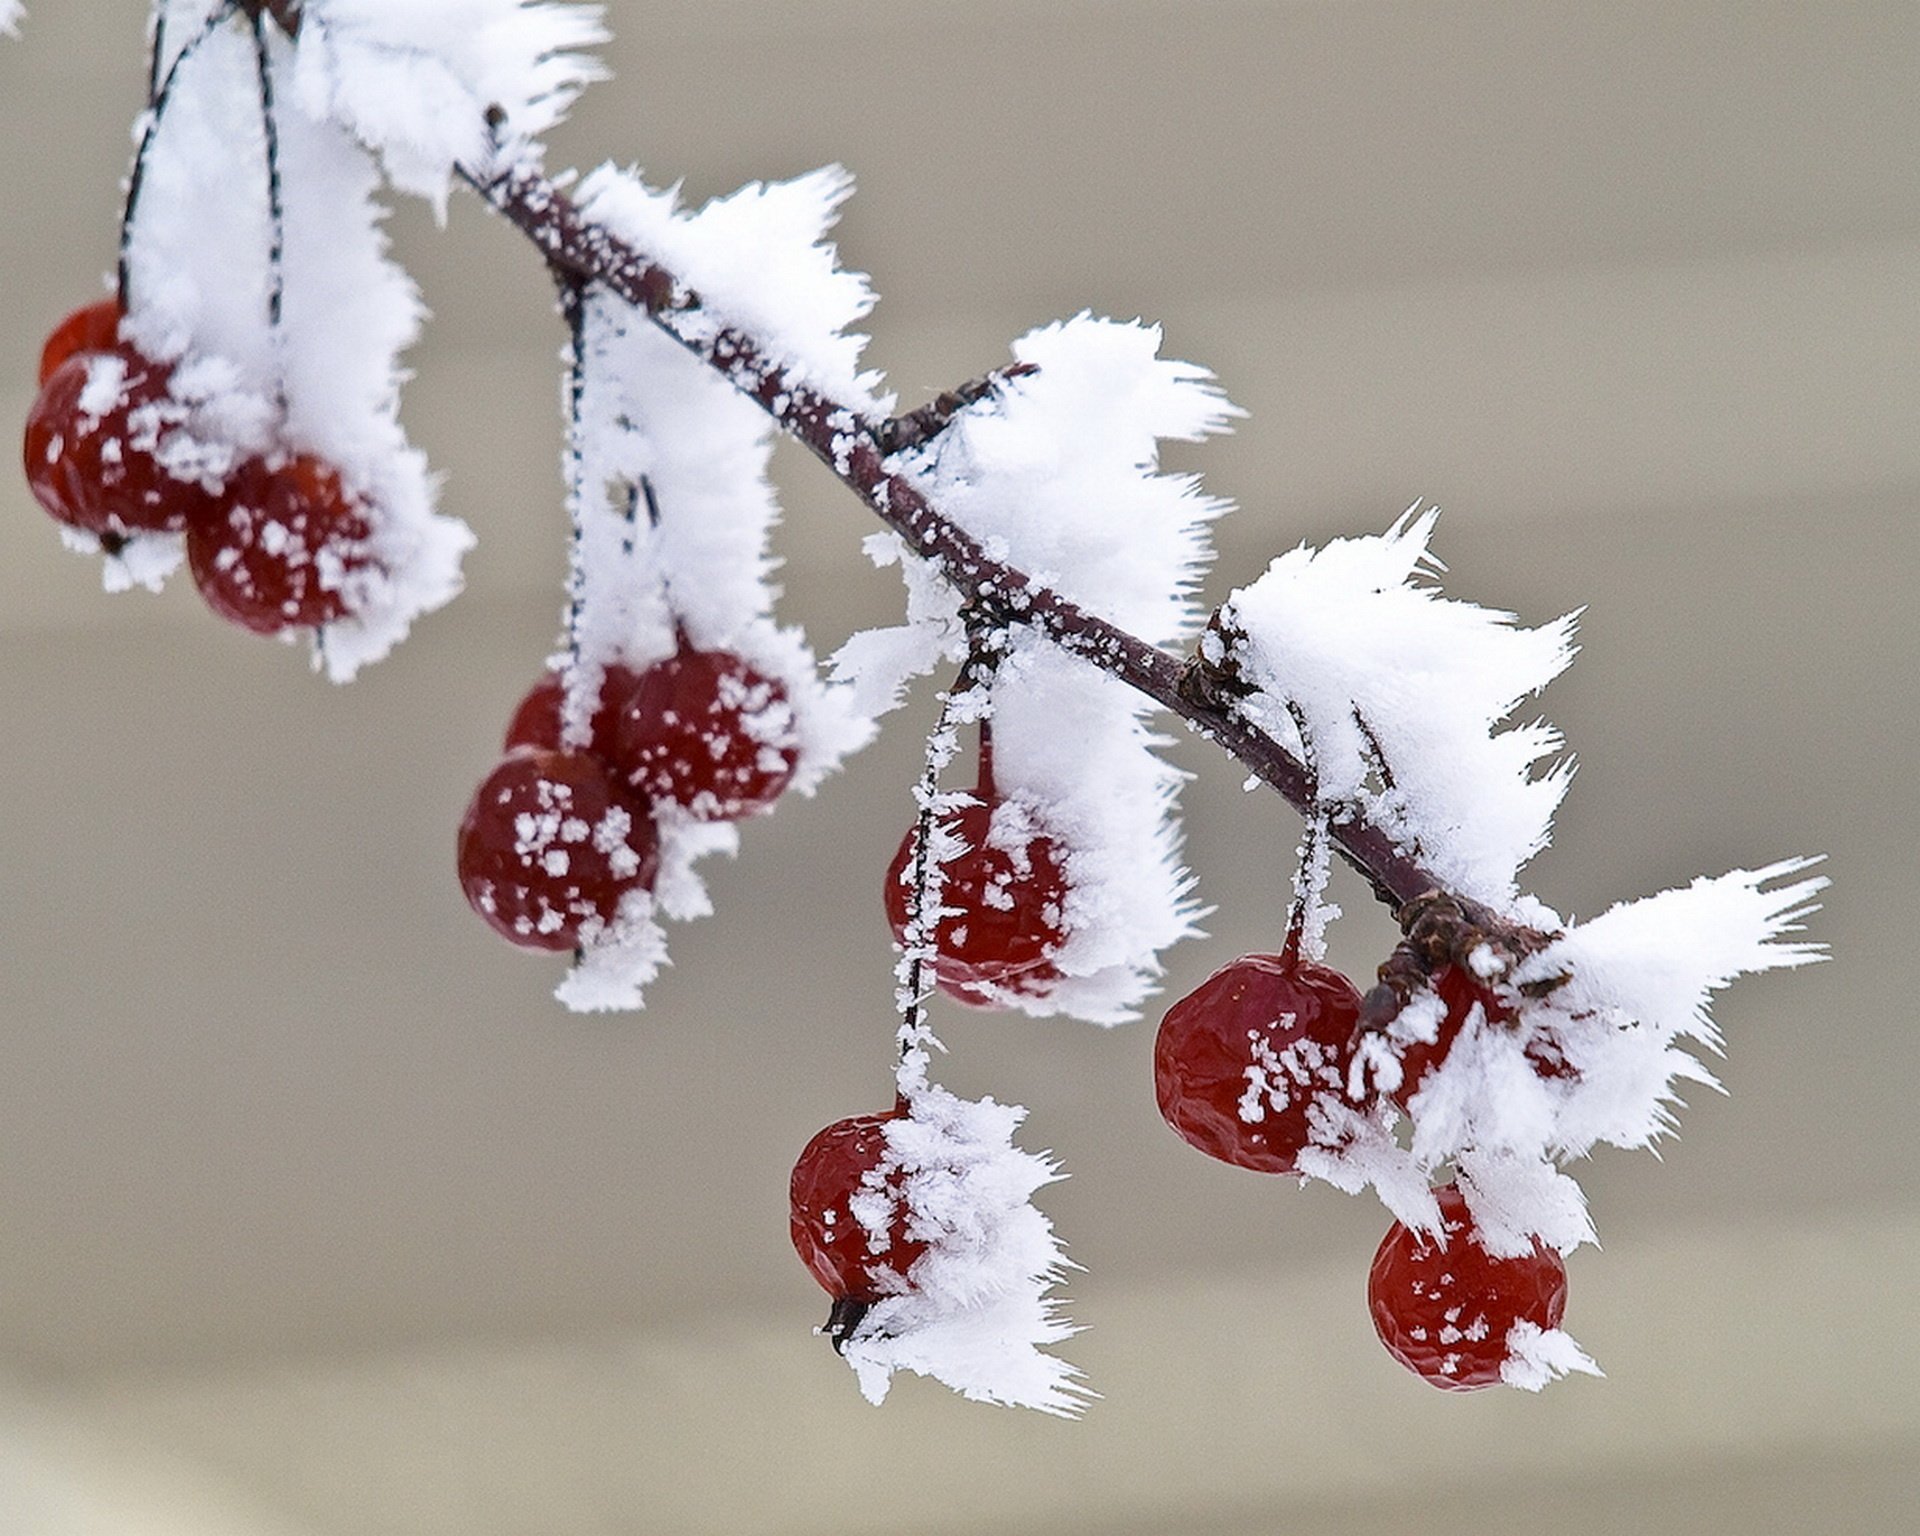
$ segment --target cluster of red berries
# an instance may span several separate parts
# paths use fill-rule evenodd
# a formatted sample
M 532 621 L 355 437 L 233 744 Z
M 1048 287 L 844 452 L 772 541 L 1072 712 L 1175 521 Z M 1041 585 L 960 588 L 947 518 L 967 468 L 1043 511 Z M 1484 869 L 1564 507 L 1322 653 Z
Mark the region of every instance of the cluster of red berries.
M 730 651 L 693 649 L 683 636 L 677 653 L 640 673 L 620 664 L 607 665 L 583 750 L 563 745 L 564 680 L 550 672 L 524 697 L 508 725 L 503 760 L 477 789 L 459 829 L 458 874 L 468 902 L 504 937 L 524 947 L 560 951 L 576 949 L 612 924 L 628 892 L 652 889 L 660 858 L 655 808 L 670 805 L 699 820 L 736 820 L 765 809 L 788 787 L 800 757 L 794 715 L 783 686 Z
M 1296 936 L 1280 955 L 1251 954 L 1229 963 L 1166 1012 L 1155 1041 L 1154 1074 L 1159 1112 L 1185 1141 L 1220 1161 L 1259 1172 L 1296 1175 L 1309 1147 L 1338 1148 L 1362 1037 L 1362 996 L 1342 973 L 1300 957 Z M 1523 1322 L 1543 1331 L 1558 1327 L 1565 1307 L 1565 1270 L 1559 1253 L 1538 1241 L 1520 1257 L 1495 1257 L 1482 1243 L 1458 1186 L 1436 1190 L 1444 1235 L 1420 1233 L 1395 1222 L 1376 1254 L 1369 1280 L 1369 1306 L 1378 1334 L 1395 1359 L 1438 1387 L 1460 1390 L 1497 1384 L 1511 1353 L 1510 1334 Z M 965 848 L 941 866 L 940 915 L 932 934 L 934 984 L 964 1002 L 988 1007 L 1044 994 L 1061 975 L 1054 962 L 1065 940 L 1066 860 L 1062 846 L 993 784 L 990 738 L 984 733 L 974 802 L 941 823 Z M 875 1302 L 908 1289 L 927 1244 L 908 1236 L 906 1196 L 886 1157 L 886 1126 L 905 1110 L 839 1120 L 811 1139 L 792 1171 L 789 1232 L 804 1265 L 834 1300 L 827 1331 L 839 1346 Z M 1449 964 L 1430 979 L 1441 1013 L 1431 1039 L 1393 1040 L 1400 1078 L 1385 1096 L 1404 1112 L 1479 1009 L 1488 1026 L 1516 1026 L 1516 1010 L 1469 970 Z M 904 943 L 917 889 L 918 833 L 910 829 L 887 871 L 883 903 L 896 940 Z M 1571 1069 L 1542 1042 L 1527 1051 L 1542 1078 L 1566 1077 Z M 892 1212 L 884 1230 L 860 1222 L 854 1210 L 863 1195 Z
M 23 446 L 25 474 L 36 498 L 54 519 L 93 538 L 108 555 L 117 555 L 141 534 L 184 534 L 192 578 L 211 608 L 222 617 L 258 634 L 275 634 L 337 622 L 349 614 L 348 588 L 376 565 L 366 505 L 346 487 L 336 469 L 313 455 L 282 450 L 241 460 L 217 485 L 174 473 L 168 462 L 183 440 L 192 409 L 172 392 L 173 367 L 149 359 L 120 337 L 121 306 L 110 298 L 73 312 L 51 333 L 41 355 L 38 395 L 27 417 Z
M 1294 1174 L 1306 1149 L 1339 1137 L 1337 1108 L 1348 1101 L 1363 1000 L 1346 976 L 1301 958 L 1291 945 L 1283 955 L 1247 955 L 1222 968 L 1166 1013 L 1155 1041 L 1155 1091 L 1162 1116 L 1185 1141 L 1220 1161 L 1261 1172 Z M 1558 1326 L 1565 1308 L 1565 1271 L 1559 1254 L 1536 1240 L 1531 1254 L 1516 1258 L 1492 1258 L 1482 1246 L 1457 1185 L 1437 1190 L 1446 1238 L 1438 1241 L 1396 1222 L 1376 1253 L 1369 1280 L 1369 1306 L 1379 1337 L 1396 1359 L 1429 1382 L 1447 1389 L 1470 1389 L 1500 1382 L 1514 1324 L 1525 1321 L 1544 1331 Z M 1400 1051 L 1401 1080 L 1388 1097 L 1403 1110 L 1446 1055 L 1477 1005 L 1491 1023 L 1512 1023 L 1514 1013 L 1470 973 L 1450 965 L 1434 976 L 1433 987 L 1444 1009 L 1434 1040 L 1407 1042 Z M 1542 1075 L 1563 1075 L 1564 1063 L 1540 1061 Z

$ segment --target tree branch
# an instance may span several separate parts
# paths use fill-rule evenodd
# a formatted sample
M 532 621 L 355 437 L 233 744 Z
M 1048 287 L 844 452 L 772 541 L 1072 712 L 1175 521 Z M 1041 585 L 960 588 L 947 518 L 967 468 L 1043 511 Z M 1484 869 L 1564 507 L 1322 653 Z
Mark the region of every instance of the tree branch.
M 469 185 L 527 236 L 558 279 L 598 282 L 633 305 L 765 409 L 781 429 L 807 447 L 920 557 L 928 561 L 977 608 L 1031 627 L 1180 716 L 1282 795 L 1303 816 L 1314 815 L 1311 773 L 1298 759 L 1244 719 L 1237 705 L 1246 687 L 1199 655 L 1183 658 L 1159 649 L 1074 604 L 1013 566 L 991 559 L 974 539 L 941 514 L 909 480 L 887 469 L 884 445 L 895 431 L 791 377 L 752 336 L 731 327 L 691 326 L 687 319 L 702 310 L 701 299 L 675 274 L 589 219 L 552 181 L 530 166 L 517 165 L 489 179 L 462 172 Z M 1377 897 L 1402 913 L 1446 886 L 1371 822 L 1356 817 L 1333 823 L 1330 834 L 1344 858 L 1368 880 Z M 1531 930 L 1492 919 L 1494 929 L 1511 928 L 1517 950 L 1527 948 Z

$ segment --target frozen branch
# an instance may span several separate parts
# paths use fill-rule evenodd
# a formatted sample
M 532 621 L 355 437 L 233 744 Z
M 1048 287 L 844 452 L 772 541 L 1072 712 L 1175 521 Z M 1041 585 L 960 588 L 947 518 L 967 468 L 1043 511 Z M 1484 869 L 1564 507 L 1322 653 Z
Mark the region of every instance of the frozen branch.
M 903 429 L 894 422 L 877 422 L 795 377 L 768 356 L 758 339 L 734 327 L 692 324 L 703 308 L 700 296 L 671 271 L 591 220 L 550 180 L 529 165 L 516 165 L 491 178 L 462 173 L 478 193 L 528 237 L 558 280 L 599 283 L 634 306 L 767 411 L 779 428 L 809 449 L 921 558 L 928 561 L 980 611 L 1006 623 L 1026 624 L 1170 710 L 1237 759 L 1305 816 L 1315 815 L 1311 775 L 1299 759 L 1241 716 L 1234 678 L 1202 654 L 1183 658 L 1153 646 L 1066 599 L 1019 569 L 991 557 L 905 477 L 888 469 L 888 447 Z M 1400 848 L 1386 831 L 1361 816 L 1333 823 L 1330 834 L 1342 855 L 1396 911 L 1445 885 Z M 905 418 L 922 437 L 967 400 L 971 386 L 963 386 L 953 401 Z M 1516 948 L 1537 948 L 1537 937 L 1516 928 Z

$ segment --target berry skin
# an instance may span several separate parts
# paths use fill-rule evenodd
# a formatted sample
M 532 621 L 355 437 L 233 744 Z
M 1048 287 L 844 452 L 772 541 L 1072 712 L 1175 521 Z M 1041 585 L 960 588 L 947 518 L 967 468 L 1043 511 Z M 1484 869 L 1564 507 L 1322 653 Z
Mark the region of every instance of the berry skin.
M 1017 805 L 996 799 L 986 785 L 974 790 L 978 803 L 963 807 L 943 822 L 943 828 L 965 842 L 967 850 L 943 865 L 940 899 L 944 914 L 935 926 L 933 967 L 936 986 L 953 997 L 976 1006 L 998 1006 L 1001 994 L 1041 996 L 1060 975 L 1052 960 L 1065 942 L 1063 907 L 1068 887 L 1059 843 L 1033 827 Z M 888 868 L 883 892 L 886 914 L 895 939 L 904 945 L 912 896 L 912 866 L 918 843 L 917 828 L 909 828 Z
M 651 887 L 659 860 L 653 819 L 626 797 L 596 758 L 530 749 L 510 754 L 479 786 L 462 821 L 457 844 L 457 868 L 467 902 L 502 936 L 523 947 L 552 951 L 572 950 L 612 921 L 627 891 Z
M 523 747 L 559 751 L 564 684 L 561 673 L 549 671 L 523 698 L 510 721 L 504 740 L 504 750 L 510 752 Z M 640 679 L 631 669 L 617 663 L 606 665 L 598 705 L 590 722 L 590 739 L 586 750 L 604 760 L 610 757 L 616 713 Z
M 1518 1026 L 1518 1016 L 1514 1008 L 1489 987 L 1460 966 L 1445 966 L 1434 974 L 1431 985 L 1445 1008 L 1434 1041 L 1407 1041 L 1398 1047 L 1402 1073 L 1400 1085 L 1388 1096 L 1404 1111 L 1427 1075 L 1444 1061 L 1477 1003 L 1482 1008 L 1488 1026 L 1512 1029 Z M 1554 1044 L 1544 1039 L 1529 1040 L 1525 1056 L 1542 1079 L 1568 1079 L 1577 1075 Z
M 352 612 L 346 587 L 378 566 L 370 548 L 371 529 L 363 505 L 346 490 L 334 468 L 312 455 L 299 454 L 278 461 L 250 460 L 236 471 L 216 509 L 188 525 L 187 549 L 190 568 L 202 596 L 218 615 L 254 633 L 269 635 L 336 622 Z
M 806 1269 L 838 1304 L 848 1302 L 870 1305 L 886 1295 L 902 1293 L 910 1287 L 909 1272 L 928 1245 L 907 1235 L 909 1213 L 898 1168 L 882 1172 L 887 1150 L 885 1127 L 904 1113 L 896 1110 L 839 1120 L 814 1136 L 799 1156 L 790 1178 L 790 1236 Z M 875 1251 L 873 1234 L 854 1212 L 851 1201 L 862 1193 L 875 1200 L 886 1198 L 890 1206 L 884 1245 Z
M 48 336 L 41 355 L 37 383 L 43 386 L 55 371 L 70 358 L 79 353 L 116 350 L 123 311 L 117 298 L 108 298 L 75 310 L 66 316 Z
M 1220 1161 L 1261 1172 L 1296 1174 L 1298 1156 L 1310 1144 L 1309 1107 L 1319 1097 L 1341 1100 L 1361 998 L 1347 978 L 1330 968 L 1284 955 L 1253 954 L 1230 962 L 1167 1012 L 1156 1036 L 1154 1063 L 1156 1097 L 1162 1117 L 1186 1142 Z
M 790 782 L 800 755 L 794 717 L 784 686 L 731 652 L 685 649 L 645 670 L 621 704 L 607 755 L 633 787 L 649 798 L 679 804 L 701 820 L 735 820 L 769 808 Z
M 1394 1358 L 1423 1379 L 1444 1390 L 1470 1390 L 1498 1384 L 1508 1355 L 1508 1334 L 1515 1324 L 1524 1321 L 1546 1331 L 1559 1327 L 1566 1307 L 1566 1272 L 1559 1254 L 1535 1239 L 1533 1253 L 1517 1258 L 1494 1258 L 1482 1249 L 1464 1198 L 1456 1184 L 1436 1190 L 1447 1240 L 1445 1249 L 1396 1221 L 1374 1257 L 1368 1281 L 1368 1303 L 1377 1334 Z
M 188 408 L 169 394 L 170 368 L 147 360 L 128 345 L 116 343 L 108 349 L 75 351 L 50 372 L 29 412 L 23 438 L 23 463 L 29 487 L 44 509 L 57 520 L 98 538 L 108 553 L 115 553 L 140 532 L 179 532 L 208 513 L 214 500 L 201 485 L 177 479 L 161 463 L 168 436 L 187 422 Z

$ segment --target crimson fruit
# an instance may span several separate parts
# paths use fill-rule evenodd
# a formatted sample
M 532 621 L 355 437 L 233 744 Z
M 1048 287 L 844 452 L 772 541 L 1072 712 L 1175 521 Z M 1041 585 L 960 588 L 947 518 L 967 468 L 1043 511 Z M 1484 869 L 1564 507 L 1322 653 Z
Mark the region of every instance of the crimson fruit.
M 348 588 L 376 567 L 365 505 L 345 488 L 336 469 L 310 454 L 297 454 L 280 460 L 249 460 L 232 477 L 218 507 L 188 525 L 187 550 L 193 578 L 209 606 L 224 618 L 256 633 L 271 634 L 338 621 L 353 611 Z
M 1566 1274 L 1560 1255 L 1535 1238 L 1532 1253 L 1516 1258 L 1493 1258 L 1482 1246 L 1460 1189 L 1450 1184 L 1437 1191 L 1447 1244 L 1395 1222 L 1373 1259 L 1368 1284 L 1369 1307 L 1379 1338 L 1395 1359 L 1428 1382 L 1447 1390 L 1469 1390 L 1497 1384 L 1509 1353 L 1508 1335 L 1516 1323 L 1527 1322 L 1544 1331 L 1559 1327 L 1566 1306 Z
M 1400 1045 L 1401 1082 L 1389 1096 L 1403 1111 L 1420 1088 L 1426 1076 L 1444 1061 L 1477 1004 L 1482 1009 L 1488 1026 L 1510 1029 L 1518 1028 L 1518 1012 L 1488 985 L 1461 967 L 1449 965 L 1435 972 L 1432 987 L 1444 1007 L 1434 1041 L 1409 1041 Z M 1545 1079 L 1566 1079 L 1577 1075 L 1555 1045 L 1544 1039 L 1529 1040 L 1525 1053 L 1536 1074 Z
M 561 719 L 565 685 L 562 673 L 550 671 L 524 696 L 511 719 L 505 735 L 504 749 L 534 748 L 561 750 Z M 599 701 L 591 720 L 587 750 L 604 761 L 611 755 L 615 717 L 639 679 L 632 670 L 615 662 L 605 666 Z
M 659 862 L 654 824 L 644 807 L 631 803 L 597 759 L 530 748 L 510 755 L 479 786 L 465 814 L 458 835 L 457 862 L 461 886 L 470 904 L 504 937 L 524 947 L 557 951 L 573 949 L 614 920 L 622 897 L 632 889 L 650 888 Z
M 899 1109 L 839 1120 L 814 1136 L 799 1156 L 790 1178 L 790 1236 L 806 1269 L 834 1300 L 868 1304 L 909 1288 L 909 1273 L 928 1245 L 908 1235 L 910 1213 L 898 1169 L 886 1169 L 886 1126 L 903 1115 Z M 852 1201 L 863 1194 L 888 1202 L 886 1227 L 869 1227 L 854 1213 Z
M 702 820 L 735 820 L 768 808 L 790 782 L 800 755 L 795 720 L 784 686 L 729 651 L 684 648 L 647 669 L 628 692 L 614 719 L 607 758 L 632 786 L 650 799 L 676 803 Z
M 43 386 L 55 371 L 71 357 L 79 353 L 114 350 L 118 340 L 119 326 L 123 313 L 118 300 L 110 297 L 75 310 L 66 316 L 48 336 L 41 354 L 37 383 Z
M 1061 846 L 983 784 L 975 790 L 976 801 L 943 820 L 942 827 L 964 843 L 967 850 L 943 864 L 940 901 L 943 912 L 934 929 L 933 979 L 941 991 L 974 1005 L 994 1005 L 996 992 L 1040 996 L 1060 974 L 1051 961 L 1065 941 L 1063 909 L 1068 887 Z M 917 826 L 906 834 L 886 872 L 884 905 L 895 939 L 904 945 L 913 895 L 913 866 L 918 846 Z
M 60 522 L 93 535 L 112 554 L 139 532 L 179 532 L 207 513 L 213 501 L 202 485 L 176 478 L 164 465 L 169 436 L 186 423 L 188 408 L 169 393 L 171 368 L 148 360 L 127 344 L 116 343 L 98 350 L 76 350 L 50 372 L 30 409 L 23 438 L 23 463 L 29 487 L 44 509 Z
M 1296 1173 L 1298 1156 L 1310 1143 L 1309 1109 L 1317 1097 L 1341 1099 L 1361 998 L 1341 973 L 1288 955 L 1251 954 L 1232 961 L 1167 1011 L 1155 1041 L 1154 1076 L 1159 1110 L 1170 1126 L 1191 1145 L 1221 1161 L 1260 1172 Z

